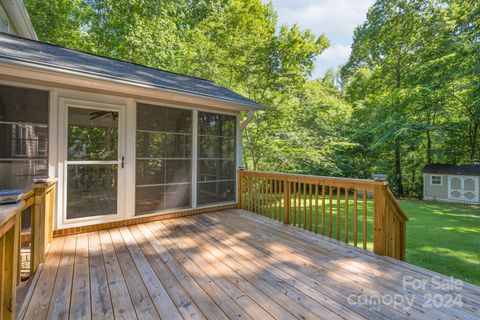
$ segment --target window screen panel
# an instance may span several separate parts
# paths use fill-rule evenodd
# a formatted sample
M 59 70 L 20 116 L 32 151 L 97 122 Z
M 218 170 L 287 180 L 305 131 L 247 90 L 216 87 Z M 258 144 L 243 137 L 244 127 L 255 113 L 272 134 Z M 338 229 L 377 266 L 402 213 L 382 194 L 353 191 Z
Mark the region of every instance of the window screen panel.
M 231 201 L 234 200 L 235 194 L 235 181 L 221 181 L 219 182 L 199 182 L 197 187 L 198 189 L 198 195 L 197 202 L 200 204 L 206 204 L 210 203 Z
M 137 104 L 136 168 L 136 214 L 138 215 L 166 209 L 191 207 L 191 170 L 192 164 L 191 160 L 192 150 L 192 111 L 188 110 L 143 104 Z
M 49 92 L 32 89 L 0 85 L 0 189 L 8 189 L 17 188 L 24 189 L 30 187 L 34 176 L 48 174 L 48 130 L 49 108 Z
M 198 117 L 198 144 L 197 177 L 197 204 L 201 205 L 229 201 L 233 201 L 235 197 L 236 159 L 236 117 L 228 115 L 218 114 L 203 112 L 199 112 Z

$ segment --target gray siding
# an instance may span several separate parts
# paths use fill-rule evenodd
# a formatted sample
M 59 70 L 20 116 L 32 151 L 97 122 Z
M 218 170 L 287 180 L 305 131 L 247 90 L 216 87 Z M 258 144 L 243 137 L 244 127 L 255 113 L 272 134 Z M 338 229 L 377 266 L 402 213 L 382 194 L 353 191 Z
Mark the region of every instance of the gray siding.
M 437 174 L 425 173 L 424 176 L 424 198 L 441 199 L 448 199 L 448 175 L 446 174 Z M 431 177 L 432 175 L 437 176 L 442 176 L 443 182 L 442 186 L 436 185 L 431 185 Z

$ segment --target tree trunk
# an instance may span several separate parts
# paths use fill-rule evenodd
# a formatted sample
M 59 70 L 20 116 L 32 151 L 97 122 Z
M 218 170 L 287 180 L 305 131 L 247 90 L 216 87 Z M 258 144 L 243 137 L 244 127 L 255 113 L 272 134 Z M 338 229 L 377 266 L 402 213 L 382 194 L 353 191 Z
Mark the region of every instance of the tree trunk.
M 395 138 L 395 179 L 397 187 L 397 196 L 403 196 L 404 194 L 402 174 L 401 157 L 401 145 L 399 137 Z
M 431 125 L 430 113 L 427 111 L 426 117 L 428 126 L 426 131 L 427 139 L 427 148 L 426 152 L 427 158 L 427 164 L 431 164 L 432 162 L 432 140 L 430 127 Z
M 480 123 L 476 122 L 471 125 L 469 132 L 470 148 L 470 159 L 471 163 L 474 163 L 480 159 L 477 157 L 478 149 L 478 141 L 479 135 Z

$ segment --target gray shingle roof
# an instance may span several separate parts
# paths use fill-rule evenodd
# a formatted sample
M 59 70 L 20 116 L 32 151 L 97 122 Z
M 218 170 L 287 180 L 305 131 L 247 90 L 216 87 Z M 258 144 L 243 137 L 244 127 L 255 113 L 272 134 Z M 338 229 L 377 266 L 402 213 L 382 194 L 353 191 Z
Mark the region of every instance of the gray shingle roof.
M 136 64 L 69 49 L 24 38 L 3 33 L 0 33 L 0 58 L 26 62 L 55 68 L 61 70 L 75 71 L 85 74 L 91 74 L 111 79 L 126 81 L 136 84 L 149 85 L 160 89 L 164 89 L 232 102 L 256 109 L 263 109 L 264 107 L 254 101 L 205 79 L 169 72 Z
M 458 175 L 471 175 L 480 176 L 480 165 L 459 165 L 437 164 L 433 164 L 431 165 L 426 165 L 423 172 L 426 173 L 451 174 Z

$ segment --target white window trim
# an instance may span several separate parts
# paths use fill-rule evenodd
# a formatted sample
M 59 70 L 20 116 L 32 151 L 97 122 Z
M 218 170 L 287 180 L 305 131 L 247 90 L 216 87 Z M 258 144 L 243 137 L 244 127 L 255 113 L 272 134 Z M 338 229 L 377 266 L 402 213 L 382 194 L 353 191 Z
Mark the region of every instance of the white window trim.
M 120 168 L 121 157 L 125 156 L 126 152 L 125 148 L 126 144 L 126 105 L 85 100 L 67 97 L 58 97 L 58 122 L 57 159 L 59 162 L 57 187 L 58 187 L 57 198 L 58 203 L 57 212 L 61 212 L 57 217 L 57 227 L 61 228 L 66 227 L 74 227 L 86 225 L 91 225 L 120 220 L 124 220 L 126 217 L 125 208 L 126 210 L 125 200 L 126 173 L 129 169 L 127 165 L 125 168 Z M 66 192 L 67 164 L 76 164 L 76 161 L 68 161 L 66 153 L 68 146 L 67 136 L 68 128 L 68 108 L 77 108 L 75 107 L 87 109 L 98 109 L 115 111 L 119 113 L 118 124 L 118 159 L 110 162 L 118 165 L 117 208 L 117 213 L 114 214 L 68 219 L 66 215 Z M 88 163 L 93 164 L 98 161 L 83 161 L 78 163 L 84 164 Z M 108 163 L 103 161 L 100 163 Z
M 443 186 L 443 180 L 444 180 L 442 175 L 430 175 L 430 185 L 433 186 Z M 433 177 L 440 177 L 440 184 L 433 183 Z

